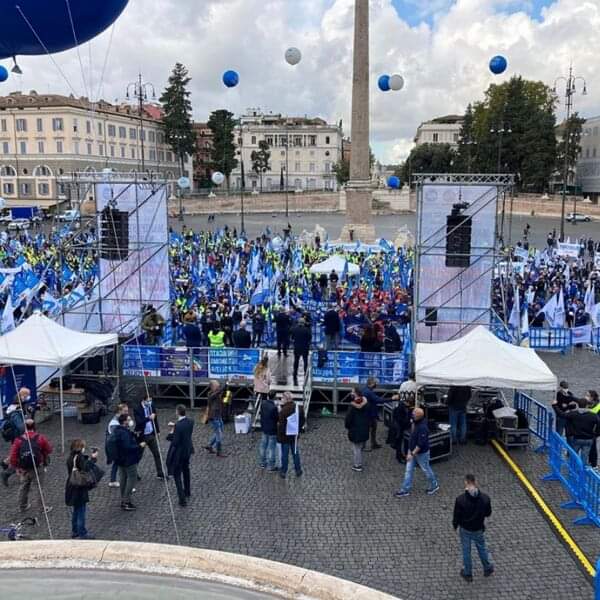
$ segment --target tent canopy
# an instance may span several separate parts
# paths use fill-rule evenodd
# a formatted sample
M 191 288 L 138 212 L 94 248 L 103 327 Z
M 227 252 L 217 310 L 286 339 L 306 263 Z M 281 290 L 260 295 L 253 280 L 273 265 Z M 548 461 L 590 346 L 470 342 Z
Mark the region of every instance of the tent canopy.
M 499 339 L 483 326 L 479 326 L 460 339 L 441 343 L 418 343 L 416 350 L 416 380 L 418 385 L 462 385 L 505 388 L 547 390 L 555 390 L 557 386 L 557 378 L 533 349 L 514 346 Z
M 323 262 L 315 264 L 309 269 L 312 274 L 330 274 L 332 270 L 335 270 L 337 274 L 341 276 L 345 269 L 347 264 L 349 276 L 354 276 L 360 274 L 360 268 L 355 264 L 348 262 L 343 256 L 337 255 L 333 255 Z
M 118 334 L 92 334 L 79 332 L 64 327 L 39 313 L 35 313 L 17 328 L 5 335 L 0 337 L 0 364 L 10 365 L 12 364 L 61 368 L 66 366 L 74 360 L 86 354 L 95 349 L 118 344 Z

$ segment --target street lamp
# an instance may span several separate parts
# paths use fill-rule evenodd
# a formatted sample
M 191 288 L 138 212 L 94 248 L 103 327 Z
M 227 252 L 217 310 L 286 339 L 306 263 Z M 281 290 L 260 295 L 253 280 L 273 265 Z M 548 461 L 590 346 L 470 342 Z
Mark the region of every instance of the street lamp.
M 148 102 L 148 92 L 151 91 L 152 100 L 156 100 L 155 88 L 152 83 L 147 82 L 143 82 L 141 72 L 138 77 L 138 81 L 127 84 L 126 98 L 129 100 L 133 98 L 138 101 L 138 106 L 140 122 L 140 135 L 141 157 L 141 172 L 145 171 L 144 129 L 143 116 L 144 102 Z
M 490 133 L 493 134 L 498 135 L 498 148 L 497 169 L 497 173 L 501 173 L 502 144 L 504 134 L 512 134 L 512 129 L 509 125 L 504 124 L 499 127 L 490 129 Z
M 564 157 L 563 186 L 561 208 L 560 241 L 564 241 L 565 211 L 568 177 L 569 164 L 570 134 L 569 130 L 571 111 L 573 104 L 573 97 L 577 91 L 576 85 L 579 80 L 584 85 L 581 91 L 582 95 L 587 95 L 587 87 L 586 80 L 582 77 L 574 76 L 572 65 L 569 68 L 569 73 L 567 77 L 558 77 L 555 81 L 552 91 L 556 94 L 558 83 L 562 81 L 565 83 L 565 96 L 566 116 L 564 136 Z

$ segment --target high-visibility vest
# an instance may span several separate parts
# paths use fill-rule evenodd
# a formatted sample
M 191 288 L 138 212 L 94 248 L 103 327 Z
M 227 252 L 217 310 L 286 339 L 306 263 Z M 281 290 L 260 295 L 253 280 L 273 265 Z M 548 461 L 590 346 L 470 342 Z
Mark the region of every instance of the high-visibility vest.
M 600 416 L 600 401 L 599 403 L 595 405 L 595 406 L 591 408 L 591 412 L 595 414 L 599 414 Z
M 208 335 L 210 346 L 212 348 L 222 348 L 225 346 L 224 341 L 224 332 L 220 331 L 216 333 L 211 332 Z

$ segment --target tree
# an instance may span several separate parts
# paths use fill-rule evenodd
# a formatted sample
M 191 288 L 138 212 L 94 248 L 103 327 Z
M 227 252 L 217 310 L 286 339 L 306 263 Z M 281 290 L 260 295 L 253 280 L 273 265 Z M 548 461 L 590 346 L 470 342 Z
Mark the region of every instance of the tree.
M 166 140 L 179 160 L 182 176 L 186 155 L 194 155 L 196 151 L 196 134 L 193 128 L 192 117 L 192 107 L 190 99 L 190 93 L 187 87 L 191 79 L 186 68 L 180 62 L 176 64 L 168 81 L 168 85 L 160 99 L 164 113 L 163 126 Z
M 211 168 L 216 171 L 222 172 L 226 179 L 227 192 L 230 188 L 230 177 L 232 172 L 237 166 L 238 162 L 235 156 L 235 152 L 234 135 L 236 123 L 233 118 L 233 114 L 225 109 L 221 109 L 211 113 L 207 124 L 213 135 L 213 141 L 211 151 Z
M 271 170 L 270 161 L 271 154 L 269 150 L 269 145 L 265 140 L 261 140 L 258 145 L 259 149 L 260 150 L 251 152 L 252 170 L 259 175 L 260 185 L 260 191 L 263 192 L 263 174 Z
M 458 146 L 456 153 L 455 170 L 458 172 L 467 173 L 471 173 L 472 164 L 476 154 L 476 150 L 477 142 L 473 128 L 474 120 L 472 105 L 469 104 L 465 113 L 463 123 L 460 130 Z
M 454 171 L 454 162 L 456 158 L 456 154 L 450 144 L 425 143 L 417 146 L 412 149 L 408 158 L 402 166 L 401 180 L 409 182 L 412 174 L 420 172 L 427 173 L 446 173 Z
M 564 184 L 565 154 L 567 147 L 566 140 L 569 140 L 567 156 L 566 155 L 567 173 L 567 185 L 573 182 L 575 174 L 575 167 L 581 151 L 581 147 L 582 129 L 586 119 L 580 118 L 578 113 L 574 113 L 570 118 L 563 123 L 557 128 L 557 132 L 561 140 L 557 145 L 556 164 L 555 170 L 560 174 L 560 179 Z
M 337 181 L 339 186 L 345 185 L 349 181 L 350 177 L 350 166 L 349 161 L 345 160 L 342 158 L 334 165 L 333 165 L 332 169 L 336 176 Z

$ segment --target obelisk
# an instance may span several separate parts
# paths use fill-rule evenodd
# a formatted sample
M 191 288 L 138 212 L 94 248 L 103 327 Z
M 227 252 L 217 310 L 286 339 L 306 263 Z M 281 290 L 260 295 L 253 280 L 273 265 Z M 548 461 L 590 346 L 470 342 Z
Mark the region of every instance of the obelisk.
M 369 139 L 370 125 L 369 102 L 369 0 L 355 0 L 355 10 L 352 99 L 350 179 L 346 187 L 346 223 L 341 234 L 342 240 L 371 242 L 375 241 L 375 229 L 372 223 L 372 193 L 370 167 L 370 146 Z

